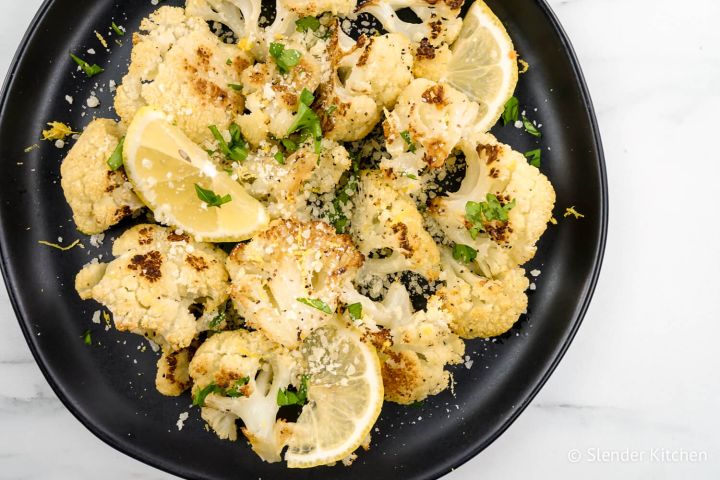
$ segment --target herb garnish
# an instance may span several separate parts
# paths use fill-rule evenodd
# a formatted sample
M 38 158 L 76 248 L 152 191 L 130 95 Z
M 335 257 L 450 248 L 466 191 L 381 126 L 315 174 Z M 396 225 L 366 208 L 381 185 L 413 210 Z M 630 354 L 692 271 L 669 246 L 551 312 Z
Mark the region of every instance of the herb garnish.
M 208 127 L 212 133 L 218 144 L 219 151 L 231 160 L 238 162 L 242 162 L 247 158 L 249 151 L 247 144 L 242 137 L 241 131 L 238 125 L 234 123 L 231 123 L 229 129 L 231 139 L 230 143 L 227 142 L 214 124 Z
M 502 115 L 503 125 L 516 122 L 519 117 L 519 103 L 518 99 L 513 95 L 506 103 Z
M 417 149 L 417 148 L 408 130 L 400 132 L 400 135 L 405 142 L 406 143 L 407 151 L 411 153 L 415 153 Z
M 192 404 L 195 406 L 203 407 L 205 404 L 206 397 L 211 394 L 216 394 L 235 398 L 243 396 L 245 395 L 241 388 L 249 382 L 249 377 L 245 377 L 234 381 L 230 387 L 224 388 L 213 382 L 200 390 L 193 396 Z
M 194 186 L 198 197 L 200 200 L 208 205 L 208 207 L 220 207 L 223 205 L 232 201 L 232 198 L 230 194 L 225 195 L 221 196 L 217 194 L 211 190 L 205 189 L 196 183 Z
M 478 252 L 473 248 L 467 245 L 461 244 L 455 244 L 453 247 L 453 258 L 463 263 L 469 263 L 475 260 Z
M 530 134 L 536 137 L 542 137 L 542 135 L 538 128 L 525 116 L 523 114 L 522 119 L 522 121 L 525 131 Z
M 315 17 L 311 16 L 307 16 L 301 18 L 295 22 L 296 26 L 296 31 L 303 33 L 309 30 L 316 32 L 320 27 L 320 21 Z
M 466 205 L 466 219 L 470 224 L 469 231 L 472 239 L 477 238 L 478 232 L 486 232 L 486 225 L 493 221 L 508 222 L 508 212 L 515 207 L 516 203 L 515 199 L 505 205 L 500 202 L 496 195 L 492 194 L 487 194 L 485 202 L 477 202 L 469 201 Z
M 90 78 L 105 71 L 104 69 L 96 64 L 91 65 L 85 61 L 74 54 L 70 53 L 71 58 L 73 59 L 89 78 Z
M 354 303 L 352 304 L 347 306 L 347 310 L 350 316 L 353 321 L 358 321 L 362 319 L 362 304 L 360 303 Z
M 90 330 L 86 330 L 81 337 L 82 338 L 85 345 L 90 346 L 92 345 L 91 331 Z
M 301 379 L 301 384 L 297 392 L 295 392 L 285 389 L 278 390 L 277 399 L 276 399 L 278 406 L 282 406 L 297 405 L 301 406 L 307 404 L 307 395 L 309 375 L 303 375 Z
M 529 164 L 539 169 L 541 165 L 541 149 L 537 149 L 531 150 L 524 153 L 524 156 L 529 160 Z
M 332 310 L 326 303 L 319 299 L 305 298 L 297 298 L 296 300 L 301 303 L 321 311 L 327 314 L 332 314 L 333 312 Z
M 282 43 L 276 43 L 274 42 L 270 44 L 269 51 L 270 54 L 273 58 L 279 70 L 282 74 L 286 74 L 294 67 L 298 64 L 302 55 L 299 51 L 292 49 L 286 49 Z
M 288 131 L 287 136 L 300 131 L 301 135 L 311 136 L 314 140 L 316 153 L 320 155 L 321 149 L 322 133 L 322 129 L 320 120 L 316 113 L 310 108 L 315 98 L 313 93 L 304 88 L 299 100 L 298 111 L 291 126 Z
M 120 140 L 118 144 L 113 152 L 107 161 L 107 163 L 111 170 L 115 171 L 122 167 L 124 162 L 123 157 L 123 150 L 125 138 L 123 135 Z
M 124 30 L 122 29 L 113 21 L 111 24 L 111 27 L 116 34 L 120 36 L 124 36 Z

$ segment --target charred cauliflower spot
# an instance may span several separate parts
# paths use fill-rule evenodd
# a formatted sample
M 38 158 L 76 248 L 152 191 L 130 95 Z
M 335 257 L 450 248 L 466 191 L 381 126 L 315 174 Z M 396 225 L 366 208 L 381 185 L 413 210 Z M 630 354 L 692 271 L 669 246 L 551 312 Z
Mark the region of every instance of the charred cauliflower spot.
M 221 41 L 201 18 L 187 16 L 182 8 L 162 7 L 145 19 L 140 26 L 141 33 L 134 33 L 129 71 L 118 88 L 115 100 L 115 108 L 124 125 L 129 125 L 139 108 L 148 105 L 163 111 L 195 142 L 212 141 L 212 135 L 207 126 L 215 125 L 222 131 L 227 130 L 237 114 L 242 113 L 244 106 L 243 95 L 228 85 L 238 83 L 242 73 L 250 64 L 251 59 L 244 51 Z
M 238 312 L 245 318 L 247 325 L 261 331 L 274 341 L 288 347 L 295 347 L 315 329 L 325 324 L 333 315 L 307 304 L 311 301 L 322 302 L 331 313 L 337 308 L 339 295 L 343 286 L 350 282 L 363 261 L 362 255 L 358 253 L 348 236 L 336 234 L 332 227 L 322 222 L 301 223 L 293 219 L 274 222 L 270 229 L 258 235 L 250 243 L 238 245 L 229 257 L 227 265 L 232 281 L 230 293 Z
M 90 235 L 101 233 L 144 206 L 134 193 L 122 169 L 114 171 L 108 166 L 108 160 L 118 145 L 123 134 L 120 128 L 114 121 L 107 119 L 95 119 L 88 125 L 61 165 L 61 184 L 66 199 L 72 209 L 74 221 L 81 232 Z
M 107 264 L 89 264 L 76 277 L 76 288 L 84 299 L 91 298 L 106 306 L 113 314 L 116 329 L 142 335 L 156 342 L 167 352 L 173 352 L 188 347 L 197 333 L 198 320 L 194 314 L 210 317 L 216 316 L 219 307 L 227 300 L 228 275 L 224 266 L 226 255 L 213 245 L 181 239 L 170 229 L 154 225 L 139 225 L 130 229 L 117 239 L 113 246 L 114 260 Z M 200 260 L 203 268 L 197 268 Z
M 179 396 L 192 385 L 189 373 L 189 365 L 196 347 L 192 346 L 178 351 L 164 351 L 159 359 L 157 363 L 156 386 L 157 390 L 162 394 L 168 396 Z

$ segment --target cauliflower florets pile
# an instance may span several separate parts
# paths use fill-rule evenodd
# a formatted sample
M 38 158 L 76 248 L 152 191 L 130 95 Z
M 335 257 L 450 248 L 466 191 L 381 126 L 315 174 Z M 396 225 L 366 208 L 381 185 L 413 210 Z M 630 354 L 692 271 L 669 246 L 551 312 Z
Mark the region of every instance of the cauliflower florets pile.
M 326 328 L 340 329 L 368 347 L 377 386 L 381 368 L 385 400 L 406 405 L 447 390 L 452 376 L 448 366 L 463 363 L 464 339 L 493 337 L 507 332 L 527 309 L 529 283 L 522 266 L 532 258 L 552 213 L 556 195 L 548 179 L 521 155 L 477 127 L 479 105 L 442 80 L 463 21 L 458 17 L 464 0 L 277 0 L 274 16 L 262 11 L 260 0 L 187 0 L 186 8 L 161 7 L 143 21 L 135 35 L 129 71 L 116 91 L 115 106 L 120 121 L 93 119 L 62 163 L 62 185 L 79 231 L 99 234 L 143 208 L 122 168 L 123 136 L 138 110 L 146 105 L 161 110 L 195 143 L 207 151 L 218 167 L 264 206 L 274 222 L 250 240 L 222 247 L 198 242 L 173 226 L 134 225 L 114 242 L 110 263 L 90 262 L 76 276 L 76 288 L 82 298 L 96 300 L 112 312 L 116 329 L 145 336 L 162 348 L 155 385 L 162 394 L 177 397 L 189 388 L 204 420 L 221 439 L 238 440 L 237 425 L 262 460 L 276 463 L 301 426 L 278 417 L 280 406 L 308 404 L 308 377 L 322 369 L 322 355 L 308 353 L 308 344 Z M 464 161 L 466 168 L 459 190 L 447 194 L 437 182 Z M 221 208 L 233 198 L 194 185 L 206 208 Z M 353 39 L 347 26 L 361 13 L 373 14 L 385 31 L 373 33 L 362 20 Z M 420 21 L 406 22 L 400 18 L 408 7 Z

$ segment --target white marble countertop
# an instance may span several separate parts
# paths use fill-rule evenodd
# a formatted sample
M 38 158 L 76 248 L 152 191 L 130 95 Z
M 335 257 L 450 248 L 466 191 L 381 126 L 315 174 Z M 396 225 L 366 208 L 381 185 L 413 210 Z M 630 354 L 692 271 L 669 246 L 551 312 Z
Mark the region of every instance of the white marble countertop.
M 716 193 L 720 188 L 720 162 L 713 139 L 718 135 L 717 115 L 720 110 L 720 28 L 720 1 L 696 0 L 680 4 L 673 0 L 550 0 L 577 50 L 596 106 L 605 145 L 611 195 L 610 233 L 603 273 L 587 317 L 563 362 L 532 404 L 500 439 L 470 462 L 446 477 L 450 480 L 490 479 L 565 478 L 601 479 L 610 478 L 720 478 L 720 415 L 716 409 L 720 395 L 717 348 L 720 335 L 720 284 L 716 270 L 720 265 L 720 248 Z M 32 359 L 10 307 L 4 287 L 0 290 L 0 479 L 42 479 L 160 479 L 172 477 L 137 462 L 105 445 L 82 427 L 58 401 Z M 41 0 L 0 1 L 0 72 L 4 75 L 20 39 Z M 697 462 L 689 461 L 690 451 L 701 457 Z M 616 458 L 634 453 L 633 458 Z

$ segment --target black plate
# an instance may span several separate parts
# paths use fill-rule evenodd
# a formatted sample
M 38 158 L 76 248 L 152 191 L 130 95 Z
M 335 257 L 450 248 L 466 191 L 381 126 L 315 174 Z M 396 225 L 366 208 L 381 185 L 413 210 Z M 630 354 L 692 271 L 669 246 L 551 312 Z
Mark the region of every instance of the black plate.
M 37 138 L 46 121 L 59 120 L 81 130 L 93 115 L 110 116 L 111 95 L 106 85 L 110 77 L 118 81 L 125 72 L 129 53 L 129 34 L 121 48 L 111 43 L 111 53 L 102 50 L 92 31 L 98 29 L 105 33 L 112 18 L 132 30 L 152 8 L 148 0 L 49 0 L 44 3 L 24 39 L 6 81 L 0 112 L 0 244 L 3 272 L 18 319 L 35 358 L 51 386 L 70 411 L 99 438 L 123 452 L 160 469 L 189 478 L 314 478 L 435 479 L 473 457 L 501 434 L 514 421 L 541 388 L 568 347 L 587 308 L 598 276 L 605 244 L 607 217 L 607 186 L 600 138 L 589 95 L 571 46 L 548 6 L 541 0 L 497 0 L 488 2 L 508 28 L 519 53 L 532 67 L 521 77 L 517 95 L 528 116 L 543 123 L 541 142 L 511 126 L 495 129 L 498 136 L 522 152 L 539 143 L 544 149 L 542 170 L 550 177 L 558 193 L 558 226 L 549 229 L 530 268 L 542 268 L 537 292 L 530 294 L 529 316 L 499 340 L 468 342 L 472 368 L 454 368 L 456 397 L 448 391 L 413 409 L 386 403 L 369 452 L 362 453 L 352 469 L 340 467 L 288 472 L 282 464 L 264 465 L 243 443 L 222 442 L 206 431 L 195 410 L 180 433 L 175 426 L 179 413 L 191 410 L 189 396 L 170 400 L 154 391 L 155 354 L 138 350 L 141 338 L 104 329 L 89 322 L 98 305 L 80 301 L 73 289 L 73 277 L 83 264 L 102 252 L 107 259 L 111 239 L 123 229 L 114 228 L 99 251 L 76 233 L 59 185 L 59 165 L 64 152 Z M 90 80 L 77 74 L 67 54 L 72 50 L 105 66 L 107 72 Z M 38 245 L 38 240 L 55 241 L 60 235 L 66 243 L 80 237 L 87 248 L 61 252 Z M 103 107 L 93 111 L 80 108 L 92 89 L 97 92 Z M 572 204 L 586 216 L 583 220 L 562 219 L 562 211 Z M 94 346 L 86 347 L 80 337 L 88 327 L 93 331 Z M 40 148 L 26 154 L 23 149 L 38 142 Z M 71 112 L 64 95 L 75 97 Z M 87 48 L 95 48 L 97 55 L 87 55 Z

